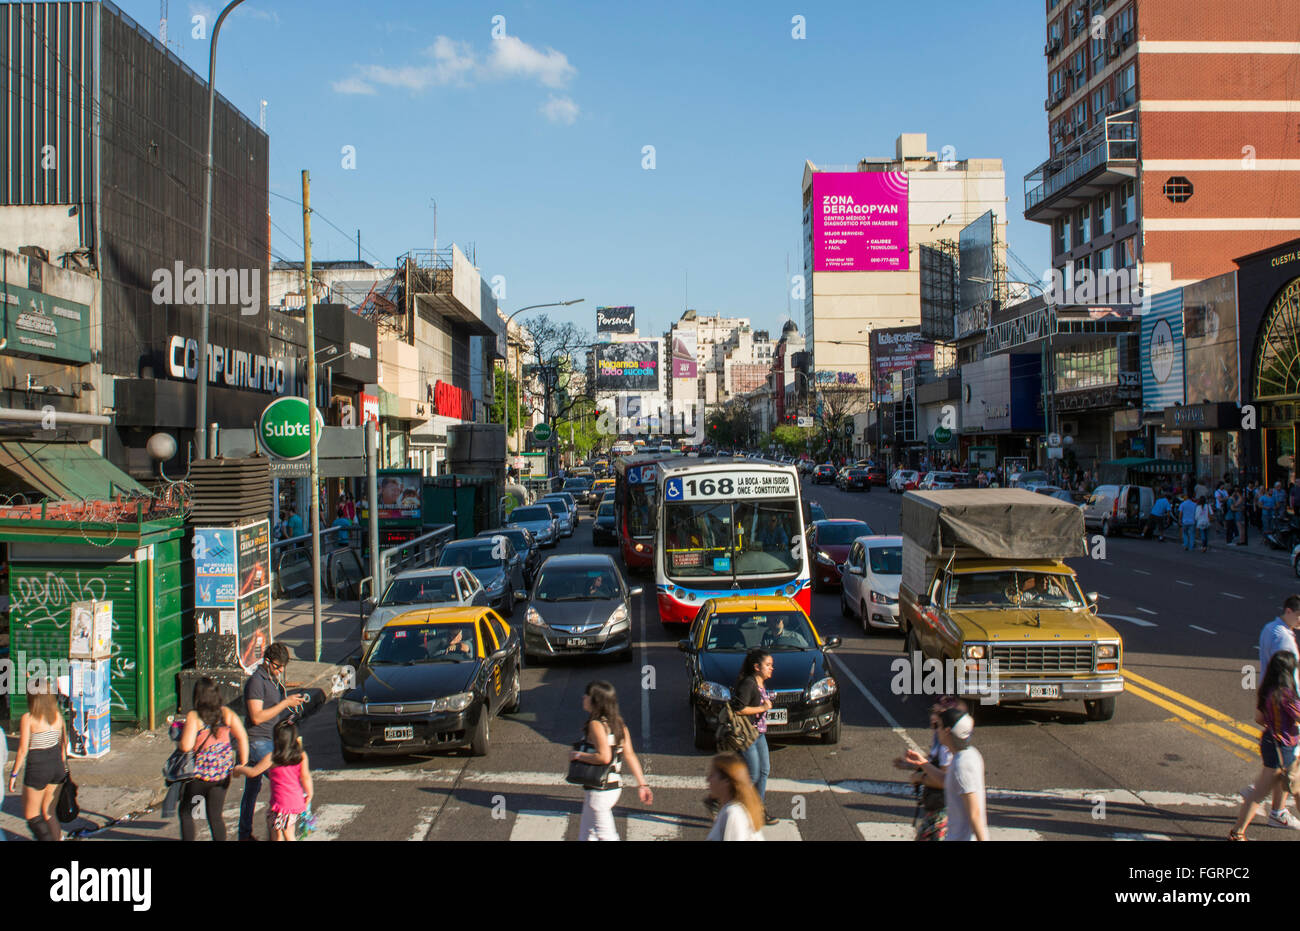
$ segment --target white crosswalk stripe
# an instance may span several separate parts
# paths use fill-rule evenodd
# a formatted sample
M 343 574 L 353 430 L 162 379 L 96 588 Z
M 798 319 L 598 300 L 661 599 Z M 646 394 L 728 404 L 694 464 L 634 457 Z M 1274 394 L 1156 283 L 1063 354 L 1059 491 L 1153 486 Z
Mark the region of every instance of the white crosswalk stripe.
M 309 834 L 306 839 L 312 841 L 328 841 L 337 839 L 343 828 L 359 816 L 366 806 L 353 804 L 326 804 L 312 809 L 316 819 L 316 830 Z
M 763 838 L 767 841 L 803 841 L 796 822 L 789 820 L 782 820 L 774 824 L 762 827 Z
M 569 815 L 563 812 L 545 811 L 521 811 L 516 818 L 510 834 L 510 841 L 561 841 L 565 838 Z
M 680 821 L 668 815 L 647 813 L 635 813 L 627 816 L 625 837 L 629 841 L 668 841 L 680 839 L 682 825 Z

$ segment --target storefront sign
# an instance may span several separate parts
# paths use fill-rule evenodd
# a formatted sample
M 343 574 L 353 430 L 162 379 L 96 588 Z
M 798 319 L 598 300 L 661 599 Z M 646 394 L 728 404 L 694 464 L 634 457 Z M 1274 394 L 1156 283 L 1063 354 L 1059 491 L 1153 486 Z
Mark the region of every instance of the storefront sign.
M 270 357 L 219 346 L 209 345 L 208 354 L 209 383 L 256 390 L 270 393 L 283 394 L 294 386 L 290 359 Z M 167 357 L 168 371 L 173 378 L 195 381 L 198 375 L 199 356 L 197 340 L 174 335 L 169 340 Z
M 2 293 L 5 306 L 4 336 L 9 351 L 85 364 L 91 360 L 90 339 L 90 308 L 85 305 L 44 294 L 37 291 L 8 284 Z M 39 268 L 40 263 L 33 260 L 28 267 Z
M 369 422 L 373 422 L 378 426 L 379 420 L 379 400 L 377 396 L 371 395 L 363 392 L 359 394 L 360 404 L 362 411 L 362 424 Z
M 1184 430 L 1238 430 L 1241 426 L 1241 411 L 1235 404 L 1220 402 L 1167 408 L 1164 413 L 1165 428 L 1169 429 Z
M 447 383 L 440 381 L 436 381 L 434 391 L 434 409 L 438 415 L 463 420 L 472 420 L 472 396 L 470 392 Z
M 310 453 L 310 426 L 308 418 L 309 405 L 305 398 L 286 397 L 275 400 L 264 409 L 258 424 L 258 434 L 263 446 L 272 456 L 290 460 L 303 458 Z M 312 409 L 317 421 L 317 438 L 324 429 L 324 422 L 319 410 Z
M 991 326 L 987 331 L 984 352 L 988 355 L 1027 343 L 1047 338 L 1059 332 L 1057 317 L 1055 310 L 1051 308 L 1037 310 L 1009 321 Z

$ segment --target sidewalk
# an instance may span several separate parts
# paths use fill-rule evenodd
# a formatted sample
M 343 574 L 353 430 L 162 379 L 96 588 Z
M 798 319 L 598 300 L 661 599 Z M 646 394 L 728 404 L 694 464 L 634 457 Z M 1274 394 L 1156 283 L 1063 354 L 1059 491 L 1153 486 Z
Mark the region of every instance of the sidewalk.
M 1290 550 L 1271 549 L 1264 541 L 1263 531 L 1253 525 L 1248 527 L 1248 541 L 1245 546 L 1227 545 L 1221 528 L 1211 527 L 1209 542 L 1210 552 L 1232 554 L 1251 557 L 1277 563 L 1288 568 L 1291 564 Z M 1182 539 L 1177 526 L 1166 532 L 1166 541 L 1172 539 L 1177 543 Z
M 78 786 L 82 817 L 63 828 L 69 834 L 99 830 L 109 824 L 157 808 L 167 793 L 161 775 L 162 766 L 176 746 L 169 738 L 165 722 L 154 731 L 113 730 L 109 755 L 97 760 L 70 760 L 70 769 Z M 308 598 L 274 602 L 272 611 L 274 640 L 285 642 L 292 657 L 283 679 L 289 688 L 319 688 L 329 695 L 334 678 L 349 655 L 357 652 L 359 629 L 357 602 L 325 602 L 322 607 L 322 662 L 314 662 L 312 601 Z M 8 839 L 31 838 L 22 817 L 21 794 L 6 795 L 0 808 L 0 836 L 7 831 Z M 16 732 L 8 737 L 10 767 L 18 740 Z M 233 709 L 242 715 L 242 707 Z

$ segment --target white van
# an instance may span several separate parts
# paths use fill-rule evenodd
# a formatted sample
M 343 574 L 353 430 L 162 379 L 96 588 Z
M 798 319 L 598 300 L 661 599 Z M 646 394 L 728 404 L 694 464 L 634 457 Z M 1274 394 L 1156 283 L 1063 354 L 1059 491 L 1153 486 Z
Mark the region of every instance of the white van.
M 1084 506 L 1085 527 L 1089 530 L 1096 530 L 1107 536 L 1126 531 L 1142 531 L 1156 499 L 1152 488 L 1136 485 L 1111 485 L 1098 485 Z

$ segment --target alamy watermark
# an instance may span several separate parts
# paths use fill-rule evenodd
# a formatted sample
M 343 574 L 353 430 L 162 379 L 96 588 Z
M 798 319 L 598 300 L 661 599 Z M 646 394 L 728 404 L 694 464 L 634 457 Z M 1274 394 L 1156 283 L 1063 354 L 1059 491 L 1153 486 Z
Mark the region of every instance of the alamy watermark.
M 201 305 L 206 298 L 210 305 L 238 304 L 242 315 L 255 315 L 259 309 L 261 294 L 260 268 L 219 268 L 207 269 L 206 276 L 203 269 L 186 266 L 178 259 L 171 268 L 158 268 L 154 270 L 151 279 L 153 283 L 152 299 L 155 304 L 172 304 Z
M 1086 268 L 1076 269 L 1068 284 L 1063 269 L 1054 268 L 1042 274 L 1043 296 L 1047 305 L 1123 306 L 1141 307 L 1140 314 L 1149 310 L 1152 293 L 1151 274 L 1144 269 L 1132 268 L 1093 270 Z
M 897 658 L 891 662 L 890 670 L 893 675 L 889 686 L 894 695 L 910 696 L 915 695 L 938 697 L 946 696 L 978 697 L 981 705 L 999 704 L 1000 691 L 999 664 L 998 660 L 978 659 L 945 659 L 925 658 L 920 651 L 913 651 L 909 656 Z
M 47 692 L 57 695 L 57 683 L 59 679 L 71 680 L 71 661 L 67 659 L 47 659 L 39 657 L 29 657 L 24 651 L 18 651 L 10 657 L 0 659 L 0 694 L 23 695 L 27 694 L 29 684 L 35 683 L 37 693 Z

